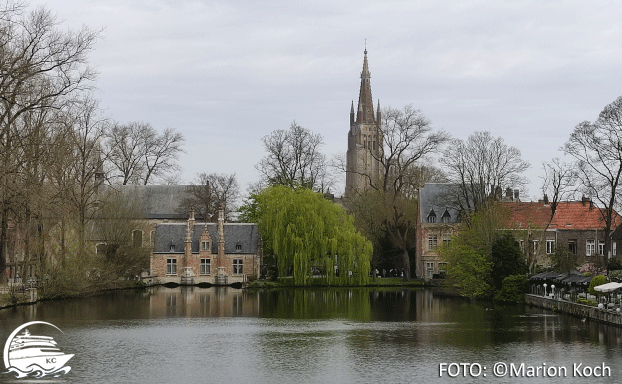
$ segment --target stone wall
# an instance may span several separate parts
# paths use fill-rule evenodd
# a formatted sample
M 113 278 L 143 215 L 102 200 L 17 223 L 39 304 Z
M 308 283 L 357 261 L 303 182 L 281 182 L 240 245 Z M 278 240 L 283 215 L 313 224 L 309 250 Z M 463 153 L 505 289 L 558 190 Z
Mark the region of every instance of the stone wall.
M 613 311 L 576 303 L 552 298 L 529 294 L 525 294 L 525 299 L 527 304 L 533 306 L 556 311 L 607 324 L 622 327 L 622 315 L 614 310 Z

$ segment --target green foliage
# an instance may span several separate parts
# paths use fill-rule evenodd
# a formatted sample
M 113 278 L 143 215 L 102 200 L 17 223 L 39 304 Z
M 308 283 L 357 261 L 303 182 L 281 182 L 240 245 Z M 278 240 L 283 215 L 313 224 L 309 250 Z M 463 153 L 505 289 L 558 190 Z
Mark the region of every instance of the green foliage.
M 619 259 L 614 257 L 614 258 L 609 259 L 607 266 L 608 271 L 622 270 L 622 263 Z
M 598 304 L 596 301 L 592 300 L 590 300 L 582 298 L 578 298 L 577 301 L 577 303 L 585 305 L 593 306 L 597 306 Z
M 446 279 L 451 288 L 458 289 L 461 295 L 472 298 L 483 298 L 492 296 L 495 288 L 495 284 L 492 276 L 495 265 L 492 253 L 494 244 L 502 235 L 498 228 L 504 228 L 509 213 L 502 205 L 495 203 L 490 203 L 476 212 L 466 217 L 463 226 L 460 231 L 453 236 L 451 242 L 438 248 L 439 255 L 448 262 Z M 498 263 L 497 268 L 505 269 L 504 263 Z
M 524 301 L 524 295 L 528 292 L 529 286 L 529 281 L 526 275 L 523 274 L 519 275 L 512 275 L 507 277 L 503 279 L 502 286 L 495 296 L 495 300 L 501 301 L 512 302 L 520 302 Z
M 551 264 L 552 270 L 557 271 L 561 273 L 569 273 L 576 270 L 580 266 L 581 262 L 581 258 L 580 256 L 569 251 L 568 247 L 560 247 L 555 247 L 555 253 L 549 256 Z
M 610 278 L 622 278 L 622 270 L 610 270 L 608 275 L 609 275 Z
M 326 282 L 330 284 L 347 284 L 356 281 L 357 285 L 367 283 L 373 249 L 371 243 L 362 236 L 354 227 L 352 217 L 346 214 L 342 208 L 325 199 L 321 194 L 303 188 L 295 189 L 283 186 L 271 186 L 255 197 L 257 206 L 255 210 L 258 217 L 264 243 L 264 251 L 275 256 L 277 267 L 281 275 L 286 275 L 287 269 L 292 268 L 294 285 L 306 285 L 313 267 L 319 267 L 326 275 Z M 335 275 L 334 266 L 336 262 L 340 276 Z
M 598 275 L 593 277 L 590 283 L 588 290 L 589 293 L 593 295 L 600 295 L 603 293 L 594 290 L 594 287 L 607 283 L 607 278 L 602 275 Z
M 492 283 L 490 279 L 490 274 L 492 270 L 492 264 L 485 254 L 469 243 L 470 239 L 462 233 L 458 233 L 449 244 L 439 248 L 439 252 L 448 263 L 446 281 L 453 289 L 457 289 L 463 297 L 475 298 L 488 297 L 491 293 L 493 289 Z
M 510 233 L 507 232 L 500 235 L 500 237 L 493 243 L 491 256 L 493 264 L 492 271 L 492 277 L 496 290 L 502 289 L 502 285 L 505 283 L 504 279 L 509 276 L 514 275 L 527 274 L 527 266 L 519 244 Z

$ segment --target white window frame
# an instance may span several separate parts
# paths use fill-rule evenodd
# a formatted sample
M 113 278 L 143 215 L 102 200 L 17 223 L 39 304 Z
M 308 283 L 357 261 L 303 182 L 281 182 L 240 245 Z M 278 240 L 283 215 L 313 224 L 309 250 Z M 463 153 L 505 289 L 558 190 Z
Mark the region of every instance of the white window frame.
M 169 275 L 174 276 L 172 275 L 177 275 L 177 267 L 176 258 L 167 258 L 166 269 L 166 275 Z
M 599 240 L 598 243 L 598 254 L 600 255 L 604 255 L 605 240 Z
M 533 240 L 533 254 L 537 254 L 538 252 L 539 240 Z
M 587 240 L 586 241 L 586 256 L 592 256 L 595 252 L 595 243 L 594 239 L 589 239 Z
M 428 278 L 433 278 L 434 270 L 434 262 L 426 262 L 426 266 Z
M 555 253 L 555 240 L 546 240 L 546 254 L 551 254 Z
M 428 249 L 430 250 L 434 250 L 437 248 L 438 244 L 438 235 L 436 234 L 429 234 L 428 237 Z
M 201 258 L 200 265 L 200 275 L 210 275 L 211 273 L 211 259 L 207 258 Z
M 210 244 L 209 243 L 211 242 L 207 241 L 202 241 L 202 250 L 204 251 L 208 251 L 209 249 Z

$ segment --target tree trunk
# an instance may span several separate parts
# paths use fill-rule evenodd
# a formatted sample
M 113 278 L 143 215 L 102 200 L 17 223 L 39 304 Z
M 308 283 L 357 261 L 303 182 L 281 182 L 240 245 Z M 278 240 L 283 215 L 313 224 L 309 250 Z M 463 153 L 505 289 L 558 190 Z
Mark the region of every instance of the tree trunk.
M 6 246 L 7 242 L 8 222 L 7 216 L 8 214 L 8 209 L 5 208 L 1 214 L 0 233 L 0 283 L 5 282 L 6 274 L 7 247 Z
M 402 250 L 402 259 L 404 267 L 404 276 L 403 276 L 405 281 L 410 281 L 410 262 L 408 250 L 404 247 Z

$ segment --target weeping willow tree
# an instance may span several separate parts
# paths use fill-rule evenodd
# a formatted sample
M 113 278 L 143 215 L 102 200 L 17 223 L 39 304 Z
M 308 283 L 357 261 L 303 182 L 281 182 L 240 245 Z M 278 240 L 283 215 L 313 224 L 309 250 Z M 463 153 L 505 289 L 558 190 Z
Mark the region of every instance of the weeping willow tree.
M 327 200 L 320 194 L 304 188 L 293 189 L 285 186 L 273 186 L 254 196 L 259 221 L 266 251 L 272 252 L 276 259 L 281 275 L 291 268 L 295 285 L 306 285 L 314 267 L 322 269 L 328 284 L 366 284 L 373 250 L 371 243 L 355 229 L 352 217 L 346 214 L 343 208 Z

